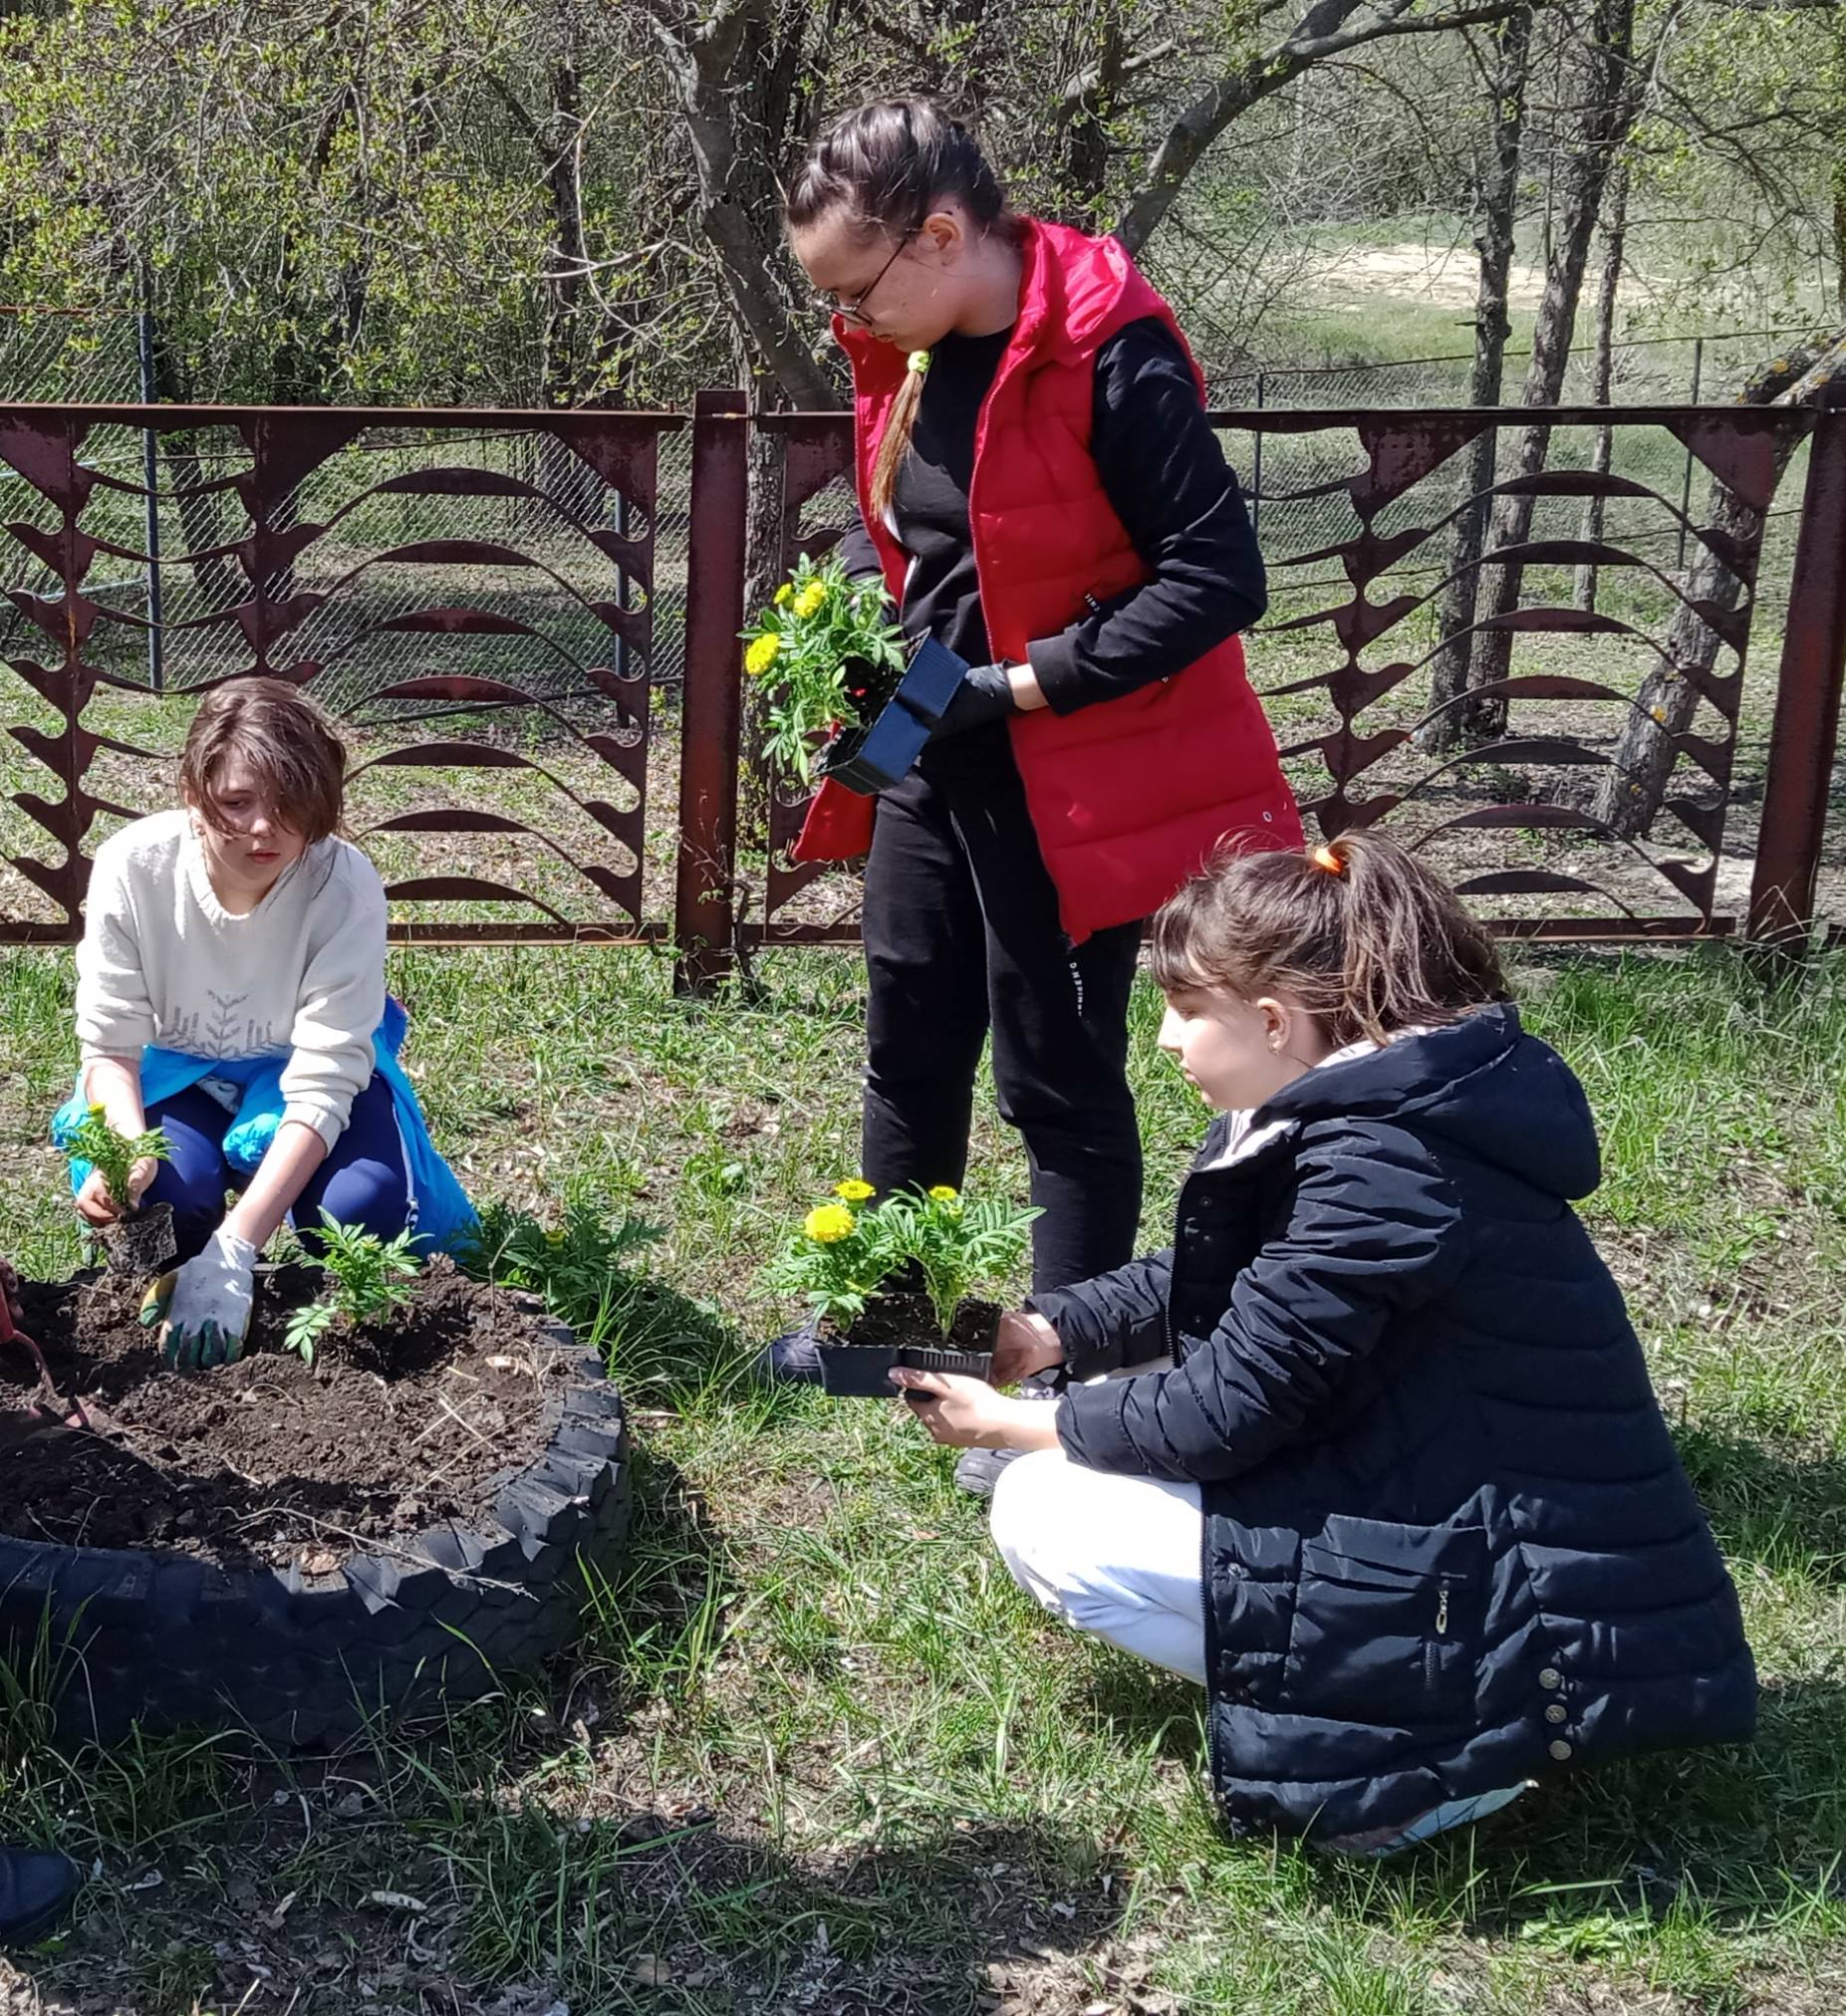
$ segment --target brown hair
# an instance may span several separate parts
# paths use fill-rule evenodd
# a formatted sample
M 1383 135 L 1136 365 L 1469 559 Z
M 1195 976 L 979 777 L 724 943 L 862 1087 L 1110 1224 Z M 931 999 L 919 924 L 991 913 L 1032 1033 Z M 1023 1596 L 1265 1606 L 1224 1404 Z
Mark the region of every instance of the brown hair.
M 1449 1023 L 1477 1007 L 1509 998 L 1494 939 L 1438 876 L 1393 841 L 1372 832 L 1353 832 L 1323 847 L 1297 852 L 1226 855 L 1182 888 L 1156 915 L 1149 968 L 1164 992 L 1216 987 L 1245 1002 L 1282 992 L 1303 1004 L 1337 1046 L 1365 1037 L 1381 1043 L 1411 1027 Z
M 209 824 L 218 827 L 219 778 L 227 761 L 235 757 L 245 762 L 272 794 L 278 815 L 311 846 L 341 830 L 347 751 L 321 709 L 295 686 L 271 677 L 237 677 L 213 689 L 200 704 L 185 739 L 178 778 L 185 798 Z
M 867 239 L 880 235 L 895 245 L 918 233 L 928 215 L 946 199 L 959 200 L 982 233 L 1006 223 L 1007 211 L 1003 189 L 970 132 L 930 98 L 907 96 L 869 103 L 835 121 L 816 140 L 791 182 L 783 205 L 786 227 L 804 229 L 840 208 Z M 871 509 L 881 521 L 889 515 L 898 471 L 909 448 L 923 387 L 923 374 L 908 372 L 887 422 L 871 478 Z

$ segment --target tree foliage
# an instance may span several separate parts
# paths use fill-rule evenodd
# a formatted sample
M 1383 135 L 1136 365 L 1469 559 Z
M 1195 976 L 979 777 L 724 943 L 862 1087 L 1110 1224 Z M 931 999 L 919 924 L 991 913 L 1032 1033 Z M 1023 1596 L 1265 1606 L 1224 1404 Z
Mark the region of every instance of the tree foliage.
M 1173 292 L 1218 369 L 1242 361 L 1301 275 L 1307 226 L 1421 210 L 1451 214 L 1465 243 L 1484 121 L 1468 43 L 1513 11 L 1511 0 L 10 0 L 0 7 L 0 297 L 15 304 L 158 307 L 174 391 L 218 399 L 663 402 L 741 374 L 772 403 L 836 397 L 839 370 L 775 225 L 780 185 L 825 117 L 872 94 L 928 89 L 973 119 L 1023 206 L 1124 236 Z M 1840 17 L 1836 9 L 1754 7 L 1741 0 L 1642 0 L 1637 43 L 1665 53 L 1631 147 L 1633 243 L 1693 212 L 1713 226 L 1656 291 L 1812 282 L 1846 216 Z M 1521 214 L 1540 214 L 1582 127 L 1562 61 L 1535 76 L 1521 171 Z M 1538 12 L 1567 24 L 1590 0 L 1554 0 Z

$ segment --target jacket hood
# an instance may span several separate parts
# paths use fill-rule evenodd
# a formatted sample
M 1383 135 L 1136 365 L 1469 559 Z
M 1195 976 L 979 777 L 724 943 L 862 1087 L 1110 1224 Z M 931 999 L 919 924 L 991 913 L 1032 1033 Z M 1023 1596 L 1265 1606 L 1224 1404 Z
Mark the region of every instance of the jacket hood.
M 1335 1118 L 1389 1121 L 1450 1143 L 1547 1192 L 1572 1201 L 1589 1195 L 1600 1182 L 1600 1152 L 1587 1098 L 1571 1070 L 1549 1046 L 1524 1032 L 1516 1008 L 1502 1004 L 1473 1012 L 1454 1024 L 1393 1042 L 1380 1052 L 1303 1074 L 1252 1115 L 1252 1128 L 1280 1120 L 1303 1124 Z

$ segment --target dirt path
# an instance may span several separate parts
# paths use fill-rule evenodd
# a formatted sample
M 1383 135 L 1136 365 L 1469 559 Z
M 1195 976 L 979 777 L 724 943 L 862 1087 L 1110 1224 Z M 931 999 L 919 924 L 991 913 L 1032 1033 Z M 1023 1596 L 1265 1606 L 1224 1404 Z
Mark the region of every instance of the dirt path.
M 1352 247 L 1320 255 L 1310 267 L 1317 290 L 1324 294 L 1367 298 L 1326 303 L 1357 313 L 1374 306 L 1381 295 L 1414 300 L 1438 307 L 1472 307 L 1477 292 L 1478 260 L 1471 248 L 1408 241 L 1385 247 Z M 1509 273 L 1507 297 L 1510 308 L 1535 308 L 1541 299 L 1545 277 L 1543 267 L 1514 264 Z

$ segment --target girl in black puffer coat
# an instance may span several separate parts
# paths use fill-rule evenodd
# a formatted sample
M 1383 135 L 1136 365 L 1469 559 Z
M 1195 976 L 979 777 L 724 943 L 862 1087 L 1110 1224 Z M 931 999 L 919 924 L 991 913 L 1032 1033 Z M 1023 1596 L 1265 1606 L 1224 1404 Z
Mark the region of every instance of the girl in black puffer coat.
M 1038 1296 L 1003 1328 L 995 1380 L 1062 1371 L 1057 1403 L 1006 1398 L 980 1382 L 901 1372 L 911 1402 L 938 1442 L 1035 1451 L 1002 1471 L 992 1506 L 995 1538 L 1018 1581 L 1066 1620 L 1207 1684 L 1212 1778 L 1232 1831 L 1276 1827 L 1350 1850 L 1379 1853 L 1481 1816 L 1536 1783 L 1640 1748 L 1746 1739 L 1754 1725 L 1755 1679 L 1733 1589 L 1662 1419 L 1620 1292 L 1570 1206 L 1599 1182 L 1596 1136 L 1582 1089 L 1554 1051 L 1521 1031 L 1490 938 L 1434 877 L 1388 840 L 1359 834 L 1322 849 L 1231 860 L 1190 884 L 1156 919 L 1152 968 L 1170 1003 L 1160 1042 L 1220 1114 L 1181 1194 L 1174 1246 L 1103 1277 Z

